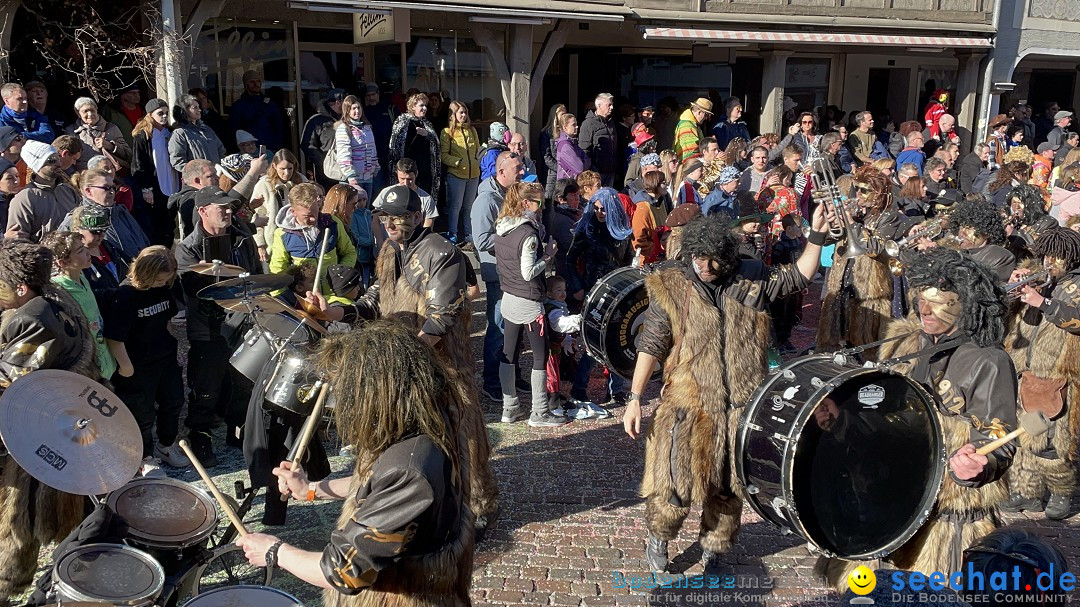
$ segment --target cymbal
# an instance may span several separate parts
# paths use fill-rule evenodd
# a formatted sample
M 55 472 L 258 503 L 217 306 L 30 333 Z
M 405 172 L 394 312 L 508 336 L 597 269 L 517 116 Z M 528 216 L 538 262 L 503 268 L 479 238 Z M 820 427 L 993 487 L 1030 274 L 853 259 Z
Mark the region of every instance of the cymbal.
M 60 370 L 37 370 L 15 381 L 0 397 L 0 434 L 11 456 L 34 478 L 54 489 L 77 495 L 100 495 L 119 489 L 132 479 L 140 468 L 142 457 L 142 440 L 139 428 L 132 414 L 118 397 L 99 383 L 76 373 Z
M 284 311 L 321 334 L 327 334 L 328 332 L 325 328 L 310 315 L 302 310 L 289 307 Z M 301 301 L 305 301 L 302 298 Z
M 269 294 L 274 291 L 288 287 L 292 282 L 292 277 L 286 275 L 270 274 L 263 274 L 225 280 L 206 287 L 198 292 L 198 297 L 203 299 L 220 300 L 240 299 L 246 296 L 250 297 Z
M 237 277 L 247 272 L 247 270 L 239 266 L 225 264 L 219 261 L 195 264 L 188 269 L 199 274 L 222 277 Z
M 330 320 L 322 310 L 317 305 L 310 303 L 306 298 L 298 297 L 297 298 L 304 312 L 314 320 L 323 321 L 328 321 Z
M 216 300 L 217 304 L 230 311 L 243 312 L 267 313 L 272 314 L 286 311 L 290 307 L 278 299 L 267 295 L 261 295 L 248 300 L 238 299 Z

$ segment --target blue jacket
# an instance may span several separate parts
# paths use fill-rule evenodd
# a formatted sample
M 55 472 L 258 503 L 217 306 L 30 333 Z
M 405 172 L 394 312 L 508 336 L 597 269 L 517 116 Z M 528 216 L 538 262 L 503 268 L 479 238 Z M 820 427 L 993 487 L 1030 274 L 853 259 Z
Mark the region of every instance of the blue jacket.
M 369 208 L 355 209 L 350 222 L 350 231 L 356 246 L 358 264 L 372 264 L 375 259 L 375 243 L 372 230 L 372 212 Z
M 0 125 L 14 127 L 21 133 L 25 134 L 27 138 L 51 145 L 56 137 L 48 118 L 43 116 L 32 108 L 20 115 L 6 105 L 0 109 Z
M 751 140 L 746 122 L 740 121 L 732 123 L 724 119 L 714 127 L 712 133 L 716 139 L 721 151 L 725 150 L 730 141 L 738 137 L 743 138 L 749 144 Z
M 718 187 L 709 193 L 701 204 L 702 215 L 709 216 L 719 213 L 727 215 L 733 220 L 738 217 L 738 201 L 735 193 L 729 194 Z
M 230 133 L 234 138 L 236 130 L 244 130 L 250 133 L 258 139 L 259 143 L 266 146 L 268 150 L 275 151 L 281 148 L 284 144 L 282 116 L 282 110 L 277 104 L 264 95 L 252 95 L 245 93 L 232 104 L 230 111 Z M 232 141 L 230 147 L 235 147 L 236 142 Z
M 503 151 L 506 151 L 510 148 L 500 143 L 494 143 L 489 140 L 480 153 L 480 180 L 481 182 L 495 175 L 496 171 L 496 161 L 499 154 Z
M 896 166 L 898 171 L 904 164 L 909 163 L 913 164 L 917 167 L 920 177 L 923 173 L 923 165 L 925 161 L 925 155 L 921 149 L 910 149 L 900 152 L 896 159 Z

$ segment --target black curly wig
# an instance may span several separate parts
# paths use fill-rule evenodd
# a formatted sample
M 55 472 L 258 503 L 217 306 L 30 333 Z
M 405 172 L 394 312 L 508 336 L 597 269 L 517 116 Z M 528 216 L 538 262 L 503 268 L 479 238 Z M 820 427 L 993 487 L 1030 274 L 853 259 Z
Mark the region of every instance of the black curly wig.
M 0 244 L 0 281 L 5 283 L 13 289 L 20 284 L 25 284 L 40 293 L 44 287 L 51 284 L 50 280 L 53 261 L 53 253 L 46 247 L 23 240 L 3 240 Z
M 710 216 L 699 216 L 691 221 L 685 226 L 681 243 L 680 257 L 689 263 L 695 257 L 706 257 L 719 262 L 718 274 L 721 278 L 731 275 L 737 267 L 739 262 L 737 255 L 739 246 L 739 240 L 732 231 L 727 216 L 722 214 L 715 214 Z
M 1021 203 L 1023 209 L 1022 222 L 1025 225 L 1032 225 L 1038 220 L 1047 215 L 1045 208 L 1045 200 L 1042 193 L 1042 189 L 1029 184 L 1022 184 L 1013 188 L 1006 198 L 1011 206 L 1013 200 L 1016 199 Z
M 1032 253 L 1038 257 L 1051 256 L 1063 260 L 1067 271 L 1074 269 L 1080 264 L 1080 233 L 1068 228 L 1058 227 L 1044 232 L 1037 238 L 1031 248 Z
M 987 239 L 988 244 L 1003 245 L 1006 239 L 1003 220 L 996 207 L 980 198 L 970 198 L 957 203 L 950 214 L 949 223 L 958 228 L 965 227 L 972 227 L 978 237 L 983 237 Z
M 1005 320 L 1007 309 L 1003 302 L 1004 292 L 996 282 L 995 275 L 984 265 L 975 261 L 967 254 L 943 247 L 936 247 L 918 255 L 905 273 L 913 293 L 930 287 L 957 293 L 962 303 L 962 311 L 956 323 L 959 330 L 967 335 L 980 347 L 1001 346 L 1005 335 Z

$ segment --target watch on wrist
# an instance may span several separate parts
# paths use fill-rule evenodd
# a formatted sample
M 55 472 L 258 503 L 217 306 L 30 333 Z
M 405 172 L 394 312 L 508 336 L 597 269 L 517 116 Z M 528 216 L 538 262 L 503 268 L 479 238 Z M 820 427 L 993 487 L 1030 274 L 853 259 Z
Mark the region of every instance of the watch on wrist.
M 274 569 L 277 565 L 279 547 L 285 542 L 279 539 L 268 549 L 265 555 L 266 567 L 268 569 Z
M 641 398 L 640 394 L 634 392 L 630 392 L 627 397 L 626 401 L 627 403 L 631 402 L 636 401 L 640 403 Z

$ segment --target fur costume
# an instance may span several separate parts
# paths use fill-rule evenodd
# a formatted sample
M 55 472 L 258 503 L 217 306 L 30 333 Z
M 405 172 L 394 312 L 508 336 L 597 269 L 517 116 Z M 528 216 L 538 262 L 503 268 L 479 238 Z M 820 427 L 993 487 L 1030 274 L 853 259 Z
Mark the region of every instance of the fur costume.
M 703 549 L 717 553 L 727 551 L 735 540 L 740 524 L 742 506 L 732 458 L 739 412 L 765 374 L 771 321 L 767 314 L 740 303 L 731 293 L 750 286 L 750 281 L 738 281 L 723 292 L 721 310 L 699 295 L 680 267 L 652 273 L 645 280 L 651 304 L 660 307 L 670 320 L 672 334 L 679 346 L 671 351 L 664 364 L 664 387 L 660 403 L 646 437 L 646 464 L 642 488 L 650 533 L 663 540 L 674 540 L 693 502 L 703 502 L 700 543 Z
M 858 346 L 878 340 L 880 335 L 891 316 L 891 302 L 893 294 L 893 283 L 886 256 L 862 255 L 846 261 L 839 250 L 834 256 L 834 264 L 829 274 L 815 343 L 821 351 L 835 350 L 845 346 Z M 848 281 L 854 293 L 848 298 L 843 297 L 842 290 Z M 867 352 L 866 357 L 873 358 L 873 350 Z M 845 278 L 850 267 L 850 279 Z
M 1012 357 L 1018 373 L 1029 371 L 1041 378 L 1065 380 L 1065 410 L 1051 422 L 1051 431 L 1038 437 L 1022 436 L 1014 465 L 1009 476 L 1011 490 L 1027 498 L 1042 499 L 1047 488 L 1052 495 L 1071 497 L 1076 487 L 1075 463 L 1077 454 L 1077 438 L 1080 434 L 1080 339 L 1076 326 L 1080 326 L 1076 319 L 1064 322 L 1071 325 L 1068 331 L 1025 305 L 1019 311 L 1024 317 L 1015 318 L 1004 345 Z M 1051 299 L 1073 307 L 1080 306 L 1080 276 L 1071 273 L 1054 287 Z M 1037 326 L 1024 321 L 1031 313 L 1036 313 Z
M 57 491 L 35 480 L 20 467 L 9 455 L 0 474 L 0 537 L 5 538 L 0 543 L 0 605 L 7 604 L 10 598 L 31 584 L 38 565 L 37 561 L 40 548 L 46 544 L 64 539 L 84 518 L 86 497 Z M 81 325 L 82 350 L 75 364 L 66 369 L 97 381 L 100 377 L 93 337 L 77 303 L 64 291 L 51 286 L 42 288 L 42 296 L 57 305 Z M 0 320 L 0 335 L 18 313 L 18 309 L 4 310 Z M 5 349 L 10 344 L 0 344 Z
M 936 571 L 949 572 L 958 570 L 963 549 L 1000 526 L 997 508 L 1008 496 L 1002 480 L 990 482 L 978 488 L 961 487 L 946 473 L 933 513 L 915 535 L 887 558 L 899 569 L 927 573 Z M 889 324 L 885 337 L 895 337 L 908 333 L 908 337 L 882 345 L 879 350 L 879 360 L 915 353 L 920 349 L 920 322 L 912 318 L 897 319 Z M 947 455 L 951 454 L 970 441 L 971 422 L 962 415 L 945 413 L 939 407 L 938 418 L 942 427 Z M 840 591 L 848 590 L 847 576 L 859 566 L 867 563 L 837 559 L 820 558 L 815 571 L 826 578 L 828 584 Z M 960 397 L 950 391 L 947 381 L 942 381 L 934 388 L 943 401 L 949 402 Z M 904 362 L 893 368 L 896 372 L 908 375 L 913 369 L 913 362 Z
M 475 517 L 492 517 L 498 509 L 498 487 L 491 464 L 492 454 L 474 377 L 470 335 L 471 308 L 469 300 L 465 297 L 458 320 L 447 334 L 436 344 L 435 349 L 447 363 L 448 372 L 456 376 L 459 384 L 465 392 L 463 403 L 463 424 L 467 438 L 471 476 L 470 506 Z M 379 294 L 380 316 L 396 319 L 419 331 L 426 319 L 427 307 L 424 297 L 408 283 L 403 271 L 397 278 L 395 249 L 386 243 L 377 259 L 377 276 L 380 287 Z
M 396 562 L 394 567 L 380 571 L 373 586 L 351 596 L 330 588 L 323 591 L 323 603 L 325 607 L 469 607 L 471 603 L 469 592 L 472 574 L 475 539 L 472 513 L 470 509 L 471 465 L 475 441 L 469 440 L 470 429 L 465 426 L 470 394 L 475 392 L 472 383 L 458 382 L 454 384 L 454 397 L 449 407 L 451 422 L 456 430 L 460 480 L 462 488 L 462 525 L 457 536 L 435 554 L 403 558 Z M 358 509 L 358 501 L 352 497 L 346 499 L 338 521 L 338 530 L 344 527 Z M 355 496 L 358 489 L 366 479 L 360 476 L 362 470 L 371 470 L 370 462 L 358 460 L 348 495 Z

